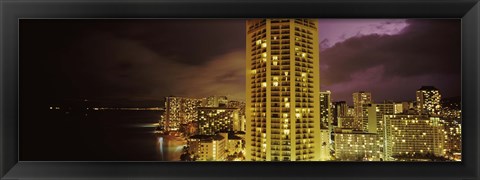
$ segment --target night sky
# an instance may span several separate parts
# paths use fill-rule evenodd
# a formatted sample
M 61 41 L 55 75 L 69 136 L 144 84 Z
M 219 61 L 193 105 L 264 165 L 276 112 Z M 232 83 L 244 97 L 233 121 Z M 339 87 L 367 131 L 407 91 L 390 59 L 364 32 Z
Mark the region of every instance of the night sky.
M 116 102 L 120 105 L 143 106 L 162 106 L 163 97 L 171 95 L 180 96 L 203 97 L 211 95 L 227 95 L 232 99 L 245 100 L 245 20 L 109 20 L 20 20 L 20 91 L 21 102 L 47 102 L 70 99 L 74 100 L 87 99 L 94 101 Z M 353 92 L 362 90 L 372 92 L 373 100 L 379 102 L 385 100 L 414 100 L 415 90 L 424 85 L 436 86 L 445 97 L 460 96 L 461 82 L 461 22 L 457 19 L 443 20 L 439 19 L 431 20 L 417 19 L 413 20 L 393 19 L 358 20 L 346 19 L 321 19 L 319 25 L 321 90 L 331 90 L 334 101 L 344 100 L 351 102 Z

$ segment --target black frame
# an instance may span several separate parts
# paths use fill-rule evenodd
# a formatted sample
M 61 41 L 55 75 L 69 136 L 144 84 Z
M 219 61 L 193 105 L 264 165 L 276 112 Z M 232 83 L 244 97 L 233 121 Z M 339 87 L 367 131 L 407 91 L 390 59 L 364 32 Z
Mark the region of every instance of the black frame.
M 0 47 L 0 101 L 0 179 L 64 179 L 68 178 L 115 179 L 121 178 L 198 179 L 314 179 L 318 178 L 331 179 L 479 179 L 480 146 L 479 141 L 479 95 L 480 5 L 479 0 L 391 0 L 386 1 L 376 0 L 303 0 L 299 1 L 287 0 L 203 0 L 199 1 L 189 0 L 145 0 L 141 1 L 129 0 L 104 0 L 100 1 L 90 0 L 0 0 Z M 18 155 L 18 66 L 18 18 L 254 18 L 256 17 L 294 17 L 317 18 L 462 18 L 462 95 L 463 127 L 463 161 L 459 163 L 439 162 L 435 163 L 361 162 L 298 162 L 294 163 L 276 162 L 241 162 L 237 163 L 215 162 L 196 163 L 158 162 L 18 162 Z

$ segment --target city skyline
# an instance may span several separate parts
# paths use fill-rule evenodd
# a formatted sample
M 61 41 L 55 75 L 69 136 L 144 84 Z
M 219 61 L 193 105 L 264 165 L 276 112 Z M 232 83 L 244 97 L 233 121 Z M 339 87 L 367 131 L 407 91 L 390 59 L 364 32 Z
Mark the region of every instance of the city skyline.
M 34 87 L 38 82 L 38 78 L 49 78 L 56 84 L 48 84 L 36 92 L 52 99 L 84 99 L 113 100 L 126 104 L 131 104 L 139 106 L 159 105 L 163 97 L 172 95 L 176 96 L 203 97 L 213 95 L 226 95 L 234 99 L 245 101 L 244 70 L 244 37 L 233 33 L 244 34 L 244 20 L 116 20 L 112 21 L 100 20 L 58 20 L 46 21 L 42 22 L 25 21 L 21 23 L 21 40 L 29 40 L 29 43 L 22 43 L 21 49 L 32 52 L 23 57 L 34 55 L 42 64 L 26 67 L 38 76 L 21 76 Z M 419 19 L 415 20 L 393 19 L 354 20 L 342 19 L 320 19 L 319 24 L 321 91 L 330 90 L 332 94 L 332 101 L 346 101 L 352 105 L 351 93 L 359 91 L 372 91 L 373 101 L 391 100 L 402 101 L 415 99 L 414 91 L 423 85 L 430 85 L 439 88 L 445 97 L 460 96 L 460 28 L 458 20 L 437 20 Z M 49 46 L 36 45 L 37 42 L 47 41 L 56 42 Z M 61 50 L 51 52 L 50 48 L 57 48 Z M 373 53 L 381 49 L 382 53 Z M 65 58 L 75 62 L 65 61 Z
M 73 22 L 66 20 L 27 20 L 21 23 L 20 49 L 21 55 L 21 109 L 31 111 L 22 115 L 22 160 L 41 160 L 45 158 L 71 160 L 78 159 L 188 161 L 462 161 L 462 115 L 460 89 L 460 42 L 458 20 L 394 19 L 368 19 L 362 20 L 332 19 L 248 19 L 242 20 L 81 20 Z M 36 44 L 49 38 L 53 41 L 43 46 Z M 79 158 L 70 153 L 87 152 Z M 237 29 L 238 22 L 242 22 L 243 33 Z M 39 143 L 47 145 L 32 151 Z M 124 151 L 131 147 L 140 147 L 133 151 Z M 47 117 L 41 121 L 35 121 L 36 117 Z

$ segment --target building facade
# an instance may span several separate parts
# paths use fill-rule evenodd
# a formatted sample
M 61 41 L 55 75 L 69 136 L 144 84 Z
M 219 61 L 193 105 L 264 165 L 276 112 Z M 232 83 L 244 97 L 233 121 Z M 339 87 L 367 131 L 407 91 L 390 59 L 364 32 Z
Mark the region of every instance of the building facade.
M 198 135 L 192 136 L 188 139 L 188 143 L 189 153 L 193 155 L 197 161 L 222 161 L 226 160 L 227 154 L 227 138 L 223 137 L 226 135 L 215 134 L 217 135 Z
M 165 97 L 165 112 L 162 120 L 166 131 L 176 131 L 180 130 L 181 125 L 196 121 L 197 117 L 197 108 L 204 105 L 205 99 L 199 98 L 174 97 L 173 97 Z
M 407 157 L 415 158 L 419 156 L 425 156 L 429 154 L 437 156 L 445 156 L 445 137 L 446 133 L 444 129 L 442 120 L 437 117 L 431 117 L 427 115 L 385 115 L 385 128 L 387 137 L 386 150 L 387 158 L 409 158 Z
M 348 106 L 346 102 L 344 101 L 339 101 L 337 102 L 333 102 L 332 105 L 332 123 L 334 126 L 338 126 L 338 118 L 341 117 L 345 117 L 347 116 Z
M 354 130 L 346 130 L 344 129 L 334 133 L 335 149 L 335 160 L 342 161 L 381 161 L 381 153 L 377 145 L 377 134 L 373 133 L 366 133 L 362 131 Z
M 254 19 L 246 21 L 246 72 L 246 90 L 247 94 L 246 101 L 246 160 L 257 161 L 315 161 L 320 159 L 320 126 L 319 79 L 319 63 L 318 22 L 313 19 Z
M 198 123 L 197 134 L 204 135 L 211 135 L 215 134 L 220 131 L 234 131 L 234 125 L 240 123 L 239 112 L 238 108 L 206 107 L 197 107 L 198 117 Z
M 320 114 L 321 128 L 324 129 L 329 129 L 331 132 L 332 128 L 331 126 L 332 124 L 332 118 L 331 99 L 331 93 L 330 91 L 326 91 L 324 92 L 320 92 Z
M 371 94 L 370 92 L 359 91 L 361 92 L 357 92 L 353 93 L 353 100 L 354 110 L 353 114 L 354 118 L 354 122 L 353 124 L 354 128 L 360 130 L 364 130 L 366 126 L 364 122 L 368 121 L 368 117 L 364 116 L 365 112 L 365 110 L 364 105 L 372 103 L 372 99 Z
M 417 109 L 417 110 L 420 114 L 439 115 L 440 115 L 442 109 L 441 104 L 441 95 L 438 89 L 432 86 L 422 86 L 421 88 L 416 91 Z

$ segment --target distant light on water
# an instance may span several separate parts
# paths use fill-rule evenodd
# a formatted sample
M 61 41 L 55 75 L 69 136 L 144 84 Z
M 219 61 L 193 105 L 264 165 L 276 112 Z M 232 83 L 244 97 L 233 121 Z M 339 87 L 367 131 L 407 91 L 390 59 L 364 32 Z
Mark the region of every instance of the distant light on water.
M 160 124 L 158 123 L 143 123 L 141 124 L 137 124 L 130 126 L 132 127 L 147 128 L 154 128 L 158 126 Z
M 159 145 L 160 154 L 162 155 L 162 161 L 164 157 L 163 156 L 163 137 L 159 137 L 158 139 Z

